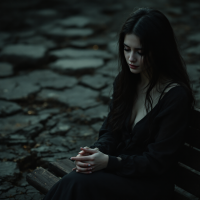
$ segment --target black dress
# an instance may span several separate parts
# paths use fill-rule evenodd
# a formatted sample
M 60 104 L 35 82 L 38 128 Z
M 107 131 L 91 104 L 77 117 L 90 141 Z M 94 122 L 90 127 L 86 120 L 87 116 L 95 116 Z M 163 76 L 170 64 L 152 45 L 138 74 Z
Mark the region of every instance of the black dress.
M 189 122 L 190 110 L 190 105 L 189 96 L 183 86 L 176 86 L 169 90 L 159 101 L 151 111 L 134 126 L 132 131 L 129 126 L 132 109 L 127 114 L 127 118 L 124 126 L 124 130 L 122 134 L 111 134 L 110 127 L 106 128 L 107 118 L 105 120 L 99 132 L 99 138 L 90 148 L 98 147 L 101 152 L 109 155 L 109 160 L 106 168 L 89 174 L 84 174 L 73 171 L 64 177 L 52 187 L 43 200 L 120 200 L 169 200 L 173 199 L 174 183 L 179 156 L 181 155 L 182 148 L 185 141 L 187 127 Z M 151 139 L 149 143 L 144 145 L 144 140 L 151 134 Z M 151 130 L 148 129 L 149 118 L 151 118 Z M 117 157 L 121 157 L 122 161 L 118 161 Z M 112 100 L 110 104 L 110 109 L 112 109 Z M 115 82 L 112 84 L 115 86 Z

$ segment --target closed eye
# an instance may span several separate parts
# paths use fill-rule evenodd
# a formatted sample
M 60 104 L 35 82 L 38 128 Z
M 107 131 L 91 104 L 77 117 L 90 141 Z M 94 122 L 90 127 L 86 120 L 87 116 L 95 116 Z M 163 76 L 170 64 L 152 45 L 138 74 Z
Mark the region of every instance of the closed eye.
M 125 51 L 131 51 L 128 49 L 124 48 Z
M 142 56 L 143 55 L 145 54 L 141 52 L 135 52 Z M 129 49 L 124 48 L 124 51 L 128 51 L 127 52 L 131 50 Z
M 138 52 L 137 53 L 142 56 L 143 54 L 144 56 L 144 53 Z

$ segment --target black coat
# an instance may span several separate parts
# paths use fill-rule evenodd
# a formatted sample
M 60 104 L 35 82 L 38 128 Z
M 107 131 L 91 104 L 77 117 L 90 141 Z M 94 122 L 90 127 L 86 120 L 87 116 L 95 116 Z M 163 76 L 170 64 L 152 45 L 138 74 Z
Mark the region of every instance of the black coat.
M 189 97 L 185 89 L 181 86 L 176 86 L 168 91 L 149 113 L 136 124 L 132 131 L 129 127 L 129 123 L 132 110 L 127 113 L 127 118 L 125 122 L 123 131 L 118 135 L 111 135 L 111 127 L 105 128 L 107 121 L 107 117 L 99 131 L 99 138 L 90 148 L 98 147 L 101 152 L 109 155 L 109 160 L 106 169 L 100 170 L 90 174 L 85 174 L 73 171 L 66 175 L 55 184 L 44 198 L 44 200 L 122 200 L 120 199 L 128 200 L 132 199 L 137 200 L 173 200 L 174 183 L 175 169 L 184 143 L 189 120 L 190 108 Z M 151 124 L 152 138 L 145 146 L 143 142 L 149 135 L 148 120 L 151 116 Z M 110 109 L 114 109 L 112 103 L 113 99 L 110 104 Z M 121 157 L 122 161 L 118 161 L 117 157 Z
M 147 115 L 138 122 L 137 122 L 132 131 L 129 126 L 130 116 L 131 118 L 132 108 L 127 113 L 127 119 L 120 137 L 116 135 L 111 135 L 110 127 L 106 128 L 107 118 L 105 120 L 99 132 L 99 138 L 94 144 L 89 147 L 93 148 L 98 147 L 100 151 L 110 156 L 106 170 L 107 169 L 120 176 L 132 178 L 137 177 L 147 177 L 155 179 L 159 178 L 174 181 L 175 170 L 178 163 L 178 159 L 181 154 L 182 148 L 184 144 L 186 136 L 190 113 L 190 109 L 189 96 L 185 88 L 181 86 L 176 86 L 171 88 Z M 148 121 L 149 116 L 151 119 L 151 124 L 152 138 L 151 142 L 144 146 L 143 141 L 149 136 Z M 110 104 L 110 109 L 112 109 L 113 103 L 112 105 L 113 98 Z M 121 157 L 122 161 L 118 161 L 117 157 Z M 115 87 L 116 78 L 112 86 Z

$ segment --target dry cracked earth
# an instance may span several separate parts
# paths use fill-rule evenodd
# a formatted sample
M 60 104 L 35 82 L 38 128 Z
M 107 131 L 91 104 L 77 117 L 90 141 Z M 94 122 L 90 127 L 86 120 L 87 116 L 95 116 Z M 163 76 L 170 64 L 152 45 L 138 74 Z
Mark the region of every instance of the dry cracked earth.
M 187 1 L 183 0 L 154 0 L 150 1 L 144 0 L 137 1 L 131 0 L 56 0 L 16 0 L 8 0 L 0 2 L 0 132 L 0 199 L 23 200 L 27 199 L 38 200 L 44 196 L 26 182 L 25 175 L 39 166 L 46 168 L 49 162 L 76 156 L 81 146 L 91 145 L 98 137 L 98 132 L 108 111 L 108 104 L 112 89 L 112 83 L 118 71 L 117 56 L 117 34 L 123 22 L 134 8 L 143 7 L 149 7 L 161 10 L 169 19 L 175 32 L 180 47 L 181 53 L 184 58 L 196 97 L 198 106 L 200 106 L 200 29 L 199 25 L 200 15 L 200 2 L 196 0 Z

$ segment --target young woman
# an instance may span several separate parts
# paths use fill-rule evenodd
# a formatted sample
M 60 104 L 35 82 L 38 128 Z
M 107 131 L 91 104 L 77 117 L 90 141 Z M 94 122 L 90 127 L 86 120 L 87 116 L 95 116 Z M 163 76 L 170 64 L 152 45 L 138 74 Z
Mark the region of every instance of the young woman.
M 99 132 L 99 138 L 92 146 L 83 148 L 76 157 L 72 157 L 76 165 L 72 172 L 65 176 L 57 183 L 53 186 L 44 199 L 67 200 L 107 200 L 129 199 L 136 200 L 173 200 L 174 183 L 176 168 L 181 151 L 184 144 L 191 109 L 193 108 L 195 101 L 186 70 L 184 62 L 178 50 L 174 34 L 171 26 L 168 20 L 160 11 L 146 8 L 140 8 L 130 15 L 123 25 L 119 35 L 119 72 L 113 83 L 113 92 L 112 99 L 110 103 L 110 111 Z

